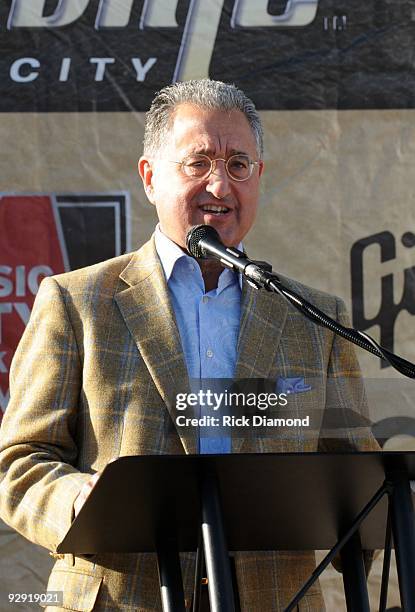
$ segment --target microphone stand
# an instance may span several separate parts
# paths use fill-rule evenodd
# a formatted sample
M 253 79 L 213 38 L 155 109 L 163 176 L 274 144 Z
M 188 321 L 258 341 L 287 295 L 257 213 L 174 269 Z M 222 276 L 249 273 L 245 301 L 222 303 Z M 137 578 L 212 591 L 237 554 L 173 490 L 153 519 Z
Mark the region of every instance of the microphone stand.
M 385 461 L 386 479 L 382 487 L 357 518 L 343 539 L 347 541 L 341 553 L 345 586 L 348 594 L 347 608 L 351 610 L 357 609 L 356 604 L 363 610 L 369 610 L 365 573 L 361 562 L 360 573 L 355 562 L 362 559 L 360 540 L 354 540 L 361 520 L 374 508 L 386 492 L 388 496 L 388 519 L 385 540 L 385 554 L 383 568 L 379 611 L 384 612 L 386 608 L 392 540 L 392 531 L 395 545 L 401 601 L 405 610 L 415 611 L 415 591 L 413 579 L 415 568 L 415 534 L 414 511 L 411 492 L 411 484 L 406 471 L 389 464 Z M 294 291 L 283 285 L 278 276 L 271 272 L 271 266 L 264 262 L 253 262 L 246 267 L 248 282 L 257 289 L 264 288 L 283 297 L 300 312 L 317 325 L 324 327 L 373 354 L 384 359 L 398 371 L 408 378 L 415 378 L 415 365 L 381 346 L 368 335 L 353 328 L 346 327 L 334 320 Z M 323 560 L 303 587 L 292 599 L 283 612 L 292 612 L 303 596 L 329 563 L 337 550 L 345 543 L 340 539 L 336 545 Z M 353 531 L 354 537 L 349 536 Z
M 385 559 L 382 578 L 380 612 L 384 612 L 386 605 L 392 532 L 395 544 L 400 591 L 403 608 L 409 612 L 415 612 L 415 586 L 413 580 L 415 572 L 415 525 L 410 483 L 407 471 L 400 465 L 391 464 L 385 459 L 386 480 L 381 488 L 354 521 L 347 534 L 340 540 L 316 569 L 304 586 L 289 603 L 284 612 L 290 612 L 295 609 L 302 597 L 337 552 L 342 549 L 342 559 L 344 571 L 344 580 L 349 596 L 347 603 L 348 609 L 353 610 L 357 609 L 368 612 L 369 606 L 361 546 L 356 533 L 362 521 L 377 504 L 384 494 L 388 494 L 389 504 L 389 516 L 385 546 Z M 268 263 L 249 260 L 246 254 L 233 247 L 226 247 L 221 243 L 219 235 L 215 229 L 210 226 L 201 225 L 192 229 L 188 234 L 186 243 L 189 251 L 195 258 L 215 257 L 232 270 L 242 273 L 251 286 L 257 289 L 265 289 L 283 297 L 295 308 L 315 324 L 326 328 L 380 358 L 385 360 L 407 378 L 415 378 L 415 365 L 381 346 L 368 335 L 351 327 L 343 326 L 294 291 L 284 285 Z M 359 569 L 355 564 L 360 559 Z
M 390 351 L 379 344 L 367 334 L 353 328 L 345 327 L 299 295 L 299 294 L 283 285 L 278 276 L 268 270 L 269 264 L 254 262 L 246 267 L 246 271 L 249 275 L 248 282 L 257 289 L 264 288 L 281 296 L 285 299 L 300 312 L 310 320 L 316 324 L 329 329 L 336 334 L 355 344 L 382 359 L 384 359 L 398 371 L 405 376 L 409 378 L 415 378 L 415 365 Z

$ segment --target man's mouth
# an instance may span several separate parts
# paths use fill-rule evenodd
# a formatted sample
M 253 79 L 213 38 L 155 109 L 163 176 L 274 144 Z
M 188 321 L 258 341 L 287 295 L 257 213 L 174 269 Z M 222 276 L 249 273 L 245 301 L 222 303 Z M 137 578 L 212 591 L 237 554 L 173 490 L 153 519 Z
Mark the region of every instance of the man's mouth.
M 219 215 L 224 215 L 230 212 L 231 209 L 227 207 L 223 206 L 215 205 L 205 205 L 201 207 L 202 212 L 221 216 Z

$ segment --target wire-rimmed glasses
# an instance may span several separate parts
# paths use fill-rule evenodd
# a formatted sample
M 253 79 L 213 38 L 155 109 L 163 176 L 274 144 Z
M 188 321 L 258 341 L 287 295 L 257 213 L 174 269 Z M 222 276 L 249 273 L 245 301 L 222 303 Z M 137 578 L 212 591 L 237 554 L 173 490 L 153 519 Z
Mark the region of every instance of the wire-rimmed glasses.
M 218 161 L 223 161 L 228 176 L 231 180 L 238 181 L 246 181 L 251 177 L 254 167 L 260 163 L 257 161 L 251 160 L 249 156 L 244 154 L 237 154 L 231 155 L 228 159 L 218 158 L 212 159 L 206 155 L 202 154 L 193 154 L 186 157 L 181 162 L 173 162 L 180 165 L 180 169 L 187 177 L 200 180 L 208 178 L 211 174 L 215 172 L 216 166 Z

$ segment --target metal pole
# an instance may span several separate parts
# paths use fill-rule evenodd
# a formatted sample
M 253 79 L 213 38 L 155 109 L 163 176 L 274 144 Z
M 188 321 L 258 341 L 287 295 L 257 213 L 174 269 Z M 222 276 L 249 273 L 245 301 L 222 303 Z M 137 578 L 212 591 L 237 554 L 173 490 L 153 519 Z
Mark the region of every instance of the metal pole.
M 380 601 L 379 608 L 379 612 L 386 612 L 388 589 L 390 568 L 391 554 L 392 543 L 391 520 L 391 511 L 390 504 L 391 502 L 389 498 L 388 513 L 385 540 L 384 556 L 383 565 L 381 587 Z
M 402 607 L 405 612 L 415 612 L 415 519 L 414 510 L 411 497 L 411 490 L 408 475 L 403 473 L 393 473 L 388 475 L 392 482 L 393 490 L 391 496 L 391 509 L 392 527 L 399 583 L 401 601 Z
M 229 554 L 227 549 L 217 479 L 212 470 L 207 469 L 204 474 L 202 485 L 202 530 L 206 567 L 207 571 L 210 607 L 212 612 L 235 612 L 234 597 L 230 567 Z
M 177 549 L 163 545 L 157 552 L 160 588 L 162 605 L 163 612 L 185 612 L 185 606 L 183 584 L 181 572 L 179 555 Z
M 341 558 L 343 579 L 346 602 L 348 612 L 370 612 L 369 600 L 366 579 L 363 555 L 359 533 L 356 531 L 342 549 L 340 554 Z
M 296 608 L 298 603 L 318 578 L 324 570 L 339 552 L 356 531 L 367 516 L 389 490 L 389 486 L 385 481 L 383 484 L 364 508 L 359 514 L 349 529 L 329 552 L 326 556 L 313 572 L 311 576 L 289 603 L 283 612 L 291 612 Z
M 198 545 L 196 557 L 195 577 L 194 582 L 193 601 L 192 612 L 199 612 L 200 608 L 201 596 L 201 585 L 204 562 L 203 543 L 202 534 L 200 530 L 198 540 Z

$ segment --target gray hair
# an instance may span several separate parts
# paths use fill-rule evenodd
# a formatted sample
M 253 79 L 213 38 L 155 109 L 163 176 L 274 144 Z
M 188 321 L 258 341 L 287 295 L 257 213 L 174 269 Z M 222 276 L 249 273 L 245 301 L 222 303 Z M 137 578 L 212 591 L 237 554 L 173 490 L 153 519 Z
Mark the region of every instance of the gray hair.
M 146 116 L 144 136 L 144 154 L 154 153 L 162 147 L 170 130 L 175 109 L 181 104 L 188 103 L 202 108 L 227 111 L 238 110 L 245 114 L 255 138 L 257 151 L 261 159 L 263 155 L 263 130 L 259 115 L 252 100 L 247 97 L 242 90 L 238 89 L 235 85 L 208 79 L 202 79 L 175 83 L 165 87 L 157 93 Z

